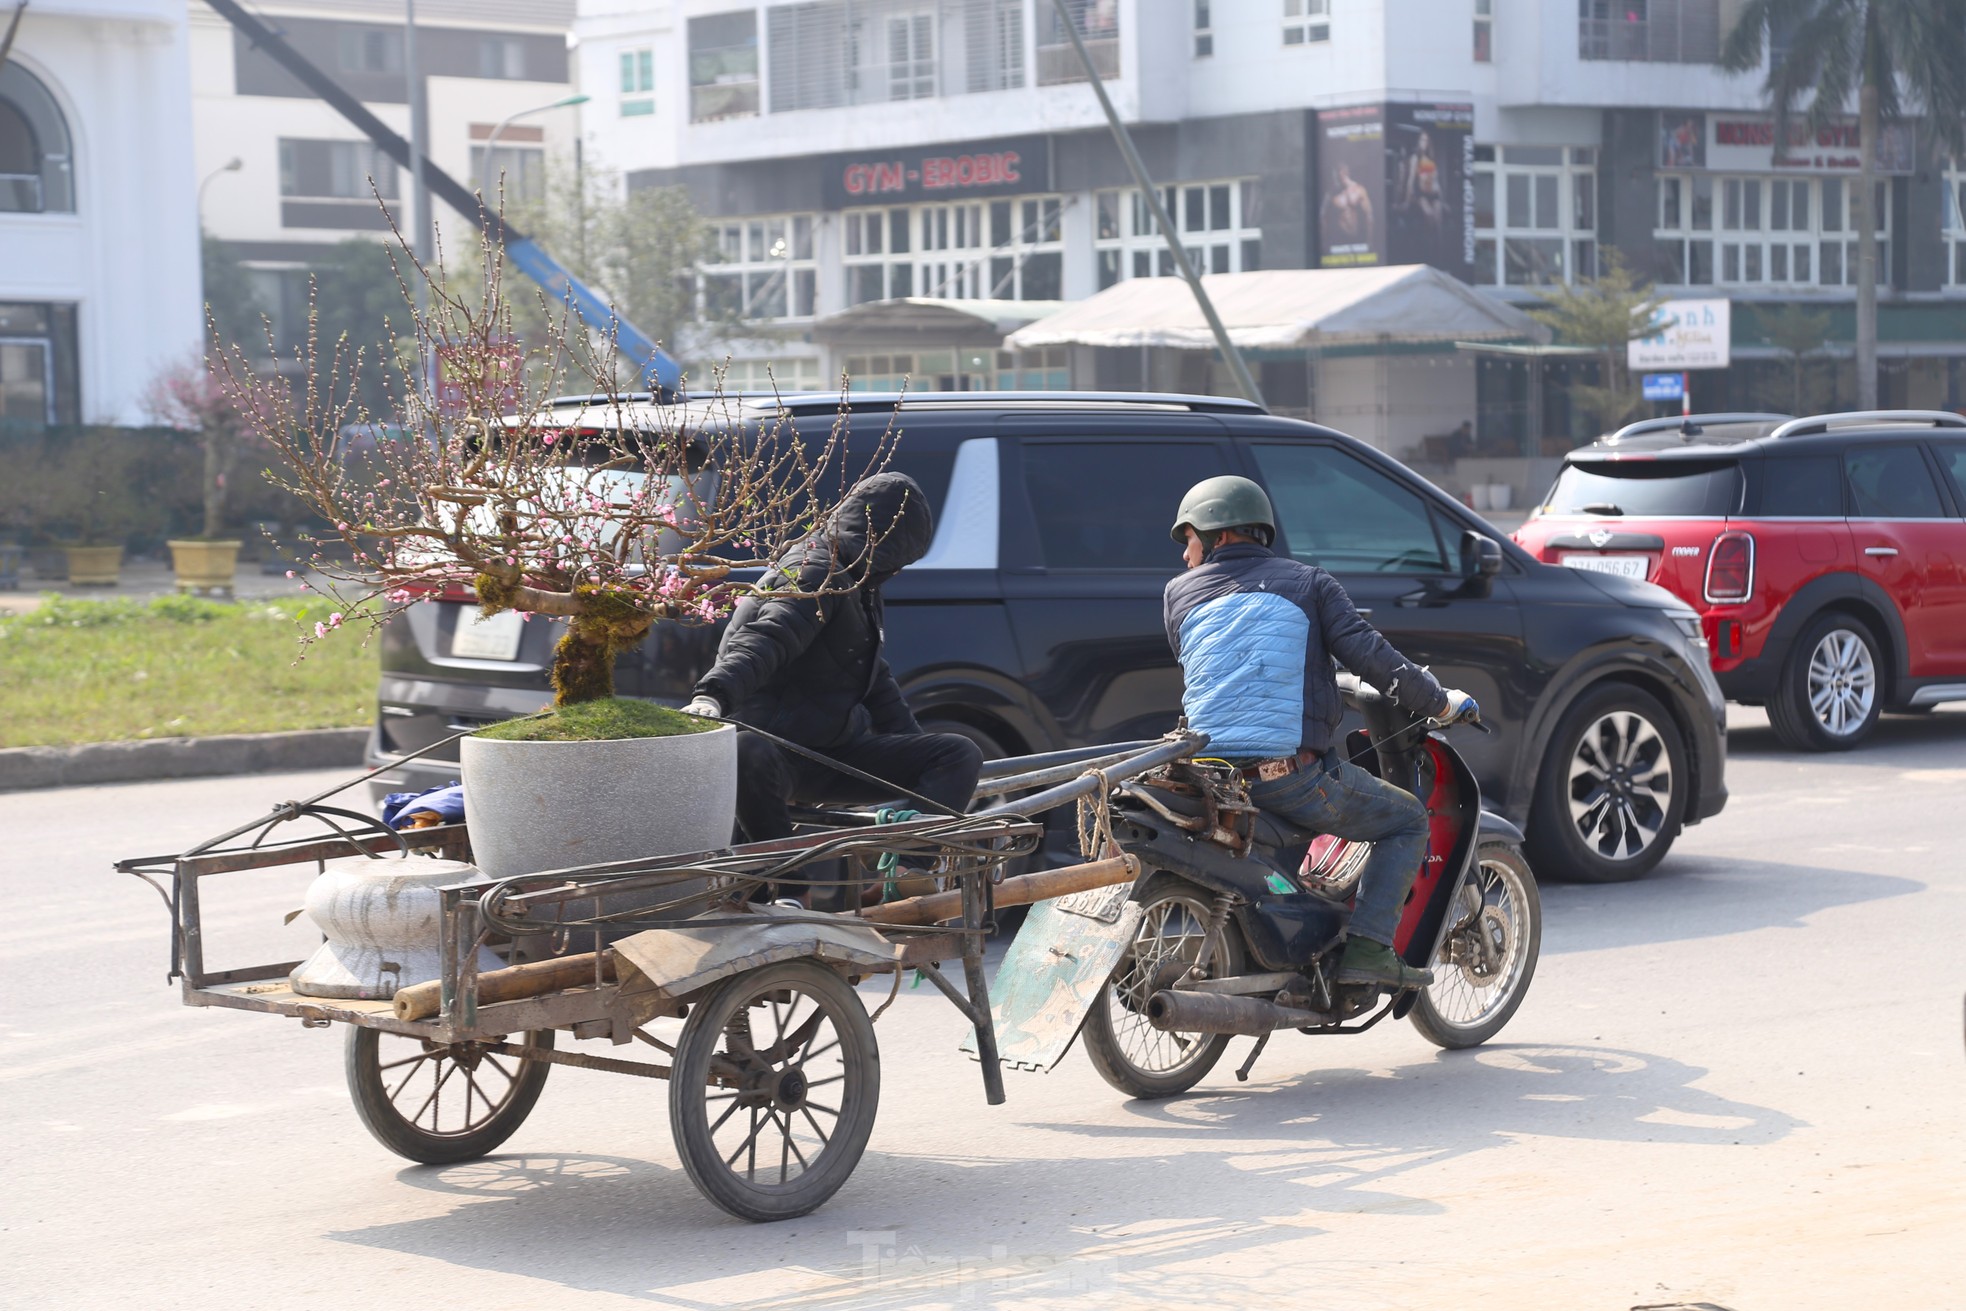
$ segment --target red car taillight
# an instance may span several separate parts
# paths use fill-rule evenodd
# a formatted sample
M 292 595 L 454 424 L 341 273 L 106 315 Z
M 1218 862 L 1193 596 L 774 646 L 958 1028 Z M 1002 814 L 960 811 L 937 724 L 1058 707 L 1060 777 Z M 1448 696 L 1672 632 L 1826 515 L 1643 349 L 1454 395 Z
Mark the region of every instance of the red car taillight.
M 1754 540 L 1750 534 L 1743 532 L 1725 532 L 1716 537 L 1709 555 L 1704 587 L 1705 600 L 1710 603 L 1743 603 L 1751 597 L 1754 578 Z

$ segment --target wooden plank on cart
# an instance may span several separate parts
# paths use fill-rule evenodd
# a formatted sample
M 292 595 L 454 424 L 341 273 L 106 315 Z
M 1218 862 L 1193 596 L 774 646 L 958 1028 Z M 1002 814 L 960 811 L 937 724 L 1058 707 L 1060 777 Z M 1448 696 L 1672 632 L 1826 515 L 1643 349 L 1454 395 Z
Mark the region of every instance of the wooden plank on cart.
M 1143 908 L 1131 899 L 1131 884 L 1116 884 L 1041 903 L 1033 908 L 995 975 L 993 1012 L 1001 1061 L 1023 1070 L 1048 1071 L 1063 1058 L 1126 948 L 1138 930 Z M 975 1036 L 970 1030 L 961 1049 L 975 1055 Z
M 740 916 L 716 915 L 717 923 L 691 928 L 687 921 L 677 927 L 647 930 L 614 943 L 624 990 L 645 980 L 655 998 L 675 1000 L 735 974 L 761 966 L 796 959 L 812 959 L 869 972 L 887 972 L 900 966 L 899 949 L 873 928 L 843 919 L 824 921 L 810 911 L 756 905 Z M 732 926 L 731 918 L 757 921 Z M 632 971 L 640 980 L 626 977 Z

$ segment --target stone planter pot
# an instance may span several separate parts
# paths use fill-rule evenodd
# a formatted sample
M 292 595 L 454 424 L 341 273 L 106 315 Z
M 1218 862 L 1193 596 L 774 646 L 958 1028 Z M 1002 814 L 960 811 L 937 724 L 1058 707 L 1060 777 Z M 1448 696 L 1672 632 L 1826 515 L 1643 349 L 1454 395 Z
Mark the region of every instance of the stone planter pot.
M 71 584 L 81 586 L 115 586 L 120 580 L 120 568 L 124 548 L 120 545 L 70 545 L 63 548 L 67 561 L 67 578 Z
M 736 729 L 726 726 L 707 732 L 669 737 L 583 742 L 505 742 L 473 736 L 461 740 L 460 770 L 474 862 L 487 877 L 500 878 L 576 866 L 721 848 L 730 843 L 736 802 Z M 579 914 L 592 913 L 590 903 L 574 907 Z M 645 894 L 627 893 L 629 902 Z
M 330 861 L 309 887 L 305 900 L 306 912 L 328 940 L 289 976 L 294 991 L 304 996 L 387 1001 L 402 987 L 440 977 L 439 927 L 442 887 L 477 879 L 478 870 L 462 861 L 396 857 L 378 859 L 358 857 Z M 480 949 L 479 970 L 498 969 L 506 963 L 487 949 Z
M 213 540 L 183 539 L 169 541 L 177 589 L 181 593 L 228 600 L 234 596 L 234 577 L 242 542 L 235 540 Z
M 67 581 L 68 562 L 66 551 L 60 546 L 44 546 L 28 547 L 27 555 L 28 564 L 37 579 L 43 582 Z

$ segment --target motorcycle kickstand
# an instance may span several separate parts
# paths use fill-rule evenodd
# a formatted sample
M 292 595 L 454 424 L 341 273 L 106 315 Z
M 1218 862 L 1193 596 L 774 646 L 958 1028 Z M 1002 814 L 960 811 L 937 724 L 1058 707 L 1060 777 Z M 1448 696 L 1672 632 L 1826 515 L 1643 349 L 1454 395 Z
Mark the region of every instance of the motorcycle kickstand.
M 1252 1068 L 1257 1060 L 1264 1050 L 1272 1034 L 1267 1032 L 1258 1036 L 1252 1048 L 1243 1064 L 1236 1072 L 1236 1078 L 1238 1082 L 1247 1082 Z

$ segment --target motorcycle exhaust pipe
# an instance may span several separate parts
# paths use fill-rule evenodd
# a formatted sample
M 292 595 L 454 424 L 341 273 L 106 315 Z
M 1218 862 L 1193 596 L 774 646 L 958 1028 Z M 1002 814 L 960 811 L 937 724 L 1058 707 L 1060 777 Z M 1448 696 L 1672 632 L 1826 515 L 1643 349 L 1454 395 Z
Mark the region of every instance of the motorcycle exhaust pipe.
M 1148 1001 L 1146 1013 L 1151 1026 L 1165 1032 L 1205 1033 L 1259 1036 L 1285 1028 L 1317 1027 L 1332 1024 L 1335 1018 L 1327 1014 L 1287 1007 L 1256 997 L 1170 989 L 1157 992 Z

